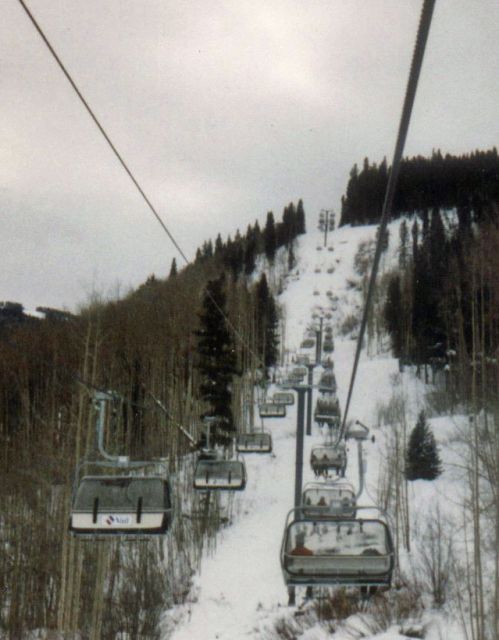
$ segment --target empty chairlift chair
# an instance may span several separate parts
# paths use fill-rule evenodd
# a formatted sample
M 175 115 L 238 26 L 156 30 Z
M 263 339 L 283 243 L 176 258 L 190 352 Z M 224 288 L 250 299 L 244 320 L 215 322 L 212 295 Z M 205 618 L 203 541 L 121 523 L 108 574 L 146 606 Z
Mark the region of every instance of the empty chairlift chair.
M 300 365 L 301 366 L 294 367 L 291 372 L 293 376 L 304 378 L 307 374 L 308 370 L 306 366 Z
M 378 519 L 365 519 L 343 518 L 336 520 L 321 520 L 305 515 L 302 509 L 294 509 L 288 515 L 281 547 L 281 566 L 285 582 L 289 586 L 354 586 L 359 587 L 390 586 L 394 563 L 394 550 L 390 531 L 386 523 Z
M 315 347 L 315 340 L 312 338 L 306 337 L 301 343 L 299 348 L 308 349 Z
M 354 488 L 352 484 L 346 480 L 341 479 L 331 482 L 319 482 L 307 483 L 304 488 L 302 494 L 302 499 L 303 515 L 312 517 L 328 519 L 340 517 L 350 517 L 354 518 L 356 514 L 356 496 Z
M 262 418 L 281 418 L 286 416 L 286 406 L 283 404 L 278 404 L 273 402 L 271 403 L 263 403 L 259 405 L 259 416 Z
M 270 433 L 261 431 L 261 432 L 238 433 L 236 440 L 236 450 L 240 453 L 272 453 L 272 439 Z
M 285 384 L 290 385 L 298 385 L 303 383 L 304 377 L 302 374 L 296 373 L 291 372 L 288 377 L 286 381 L 285 379 Z
M 314 419 L 319 425 L 326 424 L 332 426 L 339 425 L 341 417 L 341 413 L 338 399 L 335 397 L 328 396 L 330 397 L 319 397 L 317 400 L 314 412 Z
M 195 469 L 194 476 L 194 488 L 197 490 L 212 491 L 210 490 L 223 491 L 234 491 L 243 490 L 246 485 L 246 470 L 243 460 L 214 460 L 198 459 Z
M 310 462 L 313 471 L 316 476 L 323 475 L 328 476 L 330 472 L 334 472 L 339 475 L 344 476 L 347 464 L 346 446 L 341 443 L 336 446 L 328 445 L 316 446 L 312 448 Z
M 74 490 L 70 520 L 70 532 L 76 536 L 96 537 L 121 535 L 142 536 L 166 533 L 170 526 L 172 518 L 172 506 L 169 483 L 161 476 L 110 475 L 106 476 L 83 476 Z
M 324 353 L 332 353 L 334 350 L 334 341 L 326 336 L 324 340 L 322 348 L 323 348 Z
M 293 392 L 277 392 L 273 394 L 272 400 L 273 404 L 284 405 L 288 406 L 293 405 L 295 401 Z
M 335 394 L 337 391 L 337 385 L 335 376 L 334 372 L 330 369 L 328 369 L 322 374 L 319 380 L 319 392 L 326 394 Z

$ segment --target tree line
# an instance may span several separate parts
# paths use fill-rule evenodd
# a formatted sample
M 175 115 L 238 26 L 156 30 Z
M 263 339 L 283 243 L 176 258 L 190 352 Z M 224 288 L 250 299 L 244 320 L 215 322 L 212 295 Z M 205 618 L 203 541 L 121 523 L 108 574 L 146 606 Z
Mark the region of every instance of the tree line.
M 284 208 L 281 222 L 276 222 L 272 211 L 268 212 L 263 230 L 262 230 L 257 220 L 254 225 L 249 225 L 244 236 L 237 230 L 234 239 L 229 236 L 224 243 L 219 233 L 214 241 L 208 240 L 196 252 L 195 262 L 199 263 L 212 257 L 219 259 L 236 280 L 241 275 L 249 276 L 254 272 L 258 255 L 264 254 L 272 265 L 278 248 L 286 247 L 292 255 L 292 244 L 297 236 L 306 232 L 305 212 L 301 198 L 296 205 L 292 202 Z
M 496 216 L 498 211 L 491 210 L 489 203 L 499 201 L 499 159 L 496 147 L 490 150 L 474 152 L 457 156 L 449 154 L 443 155 L 440 150 L 434 151 L 430 158 L 419 156 L 404 159 L 401 164 L 400 173 L 392 210 L 394 218 L 433 209 L 457 209 L 460 216 L 467 217 L 472 221 L 481 222 Z M 378 165 L 365 158 L 361 169 L 355 164 L 351 170 L 345 194 L 342 198 L 340 226 L 347 224 L 356 225 L 377 223 L 380 219 L 389 173 L 386 158 Z

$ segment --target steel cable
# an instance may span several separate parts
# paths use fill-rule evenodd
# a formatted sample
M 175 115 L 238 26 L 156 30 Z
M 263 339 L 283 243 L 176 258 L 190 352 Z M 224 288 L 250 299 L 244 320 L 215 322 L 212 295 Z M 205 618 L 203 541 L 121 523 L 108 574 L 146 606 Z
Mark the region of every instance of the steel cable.
M 86 100 L 40 26 L 24 1 L 25 0 L 18 0 L 33 25 L 83 105 L 87 112 L 102 135 L 152 213 L 166 234 L 187 265 L 190 262 L 186 255 L 148 197 L 123 158 L 113 143 L 90 106 Z M 244 348 L 254 357 L 256 362 L 263 365 L 261 358 L 253 351 L 247 342 L 233 324 L 207 288 L 206 293 L 216 309 L 224 319 L 228 326 Z
M 436 0 L 424 0 L 420 18 L 418 30 L 406 91 L 391 169 L 389 175 L 378 232 L 378 236 L 360 330 L 357 342 L 353 368 L 351 376 L 348 394 L 338 441 L 344 436 L 349 409 L 354 387 L 362 345 L 375 286 L 382 250 L 382 240 L 385 234 L 387 225 L 391 215 L 394 196 L 400 171 L 400 166 L 415 98 L 416 91 Z

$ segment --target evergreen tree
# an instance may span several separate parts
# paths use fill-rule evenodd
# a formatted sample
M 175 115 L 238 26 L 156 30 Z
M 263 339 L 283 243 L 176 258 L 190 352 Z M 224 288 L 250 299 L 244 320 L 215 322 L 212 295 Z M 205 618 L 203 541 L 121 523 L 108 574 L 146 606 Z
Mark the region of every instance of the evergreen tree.
M 435 439 L 430 427 L 427 423 L 424 411 L 421 411 L 416 424 L 410 435 L 406 453 L 406 463 L 405 472 L 406 478 L 410 481 L 418 479 L 433 480 L 441 474 L 441 463 Z
M 264 231 L 264 246 L 265 254 L 270 263 L 273 264 L 275 258 L 276 248 L 276 232 L 274 218 L 273 214 L 270 210 L 267 215 L 266 225 Z
M 224 265 L 230 269 L 233 276 L 234 281 L 236 281 L 242 271 L 244 262 L 244 251 L 243 242 L 238 229 L 234 241 L 230 241 L 230 236 L 227 241 L 225 250 L 223 256 Z
M 221 417 L 224 431 L 233 431 L 234 427 L 231 407 L 232 397 L 232 378 L 237 373 L 236 366 L 236 356 L 232 337 L 223 314 L 226 313 L 226 298 L 224 290 L 225 281 L 223 274 L 219 279 L 208 281 L 203 300 L 203 306 L 200 315 L 200 328 L 196 333 L 198 340 L 197 349 L 199 356 L 199 362 L 198 366 L 202 379 L 200 389 L 202 397 L 210 406 L 207 415 Z M 215 441 L 224 442 L 223 436 L 214 433 Z
M 205 258 L 209 258 L 213 257 L 213 245 L 211 240 L 203 242 L 202 253 L 202 257 Z
M 279 246 L 286 245 L 293 241 L 297 234 L 297 219 L 296 210 L 294 204 L 290 203 L 286 208 L 285 206 L 283 213 L 280 238 L 279 239 Z
M 302 234 L 306 233 L 305 213 L 302 199 L 300 199 L 297 206 L 296 213 L 296 230 L 297 234 Z
M 412 256 L 413 264 L 415 264 L 417 260 L 418 256 L 418 250 L 419 230 L 419 226 L 416 218 L 411 229 L 412 237 Z
M 218 233 L 218 234 L 215 241 L 214 254 L 216 256 L 218 256 L 223 252 L 224 246 L 220 233 Z
M 169 277 L 174 277 L 178 274 L 176 260 L 174 257 L 171 264 L 171 267 Z
M 401 224 L 399 230 L 400 245 L 399 252 L 399 267 L 403 272 L 406 268 L 408 263 L 409 249 L 408 230 L 407 221 L 404 219 Z
M 245 243 L 244 250 L 244 271 L 245 275 L 251 275 L 256 267 L 257 241 L 256 230 L 249 225 L 247 230 Z
M 257 285 L 256 291 L 258 315 L 258 330 L 259 336 L 258 345 L 261 356 L 266 369 L 277 364 L 278 354 L 278 318 L 277 307 L 273 297 L 269 289 L 265 274 L 262 275 Z
M 384 309 L 384 317 L 387 329 L 391 338 L 394 356 L 398 358 L 402 356 L 403 346 L 403 322 L 402 324 L 403 311 L 401 285 L 400 276 L 397 274 L 392 276 L 389 282 L 387 292 L 387 296 Z

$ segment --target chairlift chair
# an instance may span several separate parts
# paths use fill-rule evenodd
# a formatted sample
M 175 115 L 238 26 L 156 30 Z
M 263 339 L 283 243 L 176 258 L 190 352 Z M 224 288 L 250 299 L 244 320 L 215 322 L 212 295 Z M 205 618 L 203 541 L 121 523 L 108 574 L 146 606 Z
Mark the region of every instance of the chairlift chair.
M 334 371 L 334 362 L 330 355 L 328 356 L 322 360 L 321 364 L 327 372 L 329 369 L 330 371 Z
M 281 418 L 286 416 L 286 405 L 273 402 L 271 403 L 268 402 L 266 403 L 259 404 L 259 416 L 262 418 Z
M 394 565 L 394 547 L 389 527 L 382 520 L 373 518 L 359 519 L 343 517 L 330 521 L 323 520 L 305 514 L 303 508 L 295 508 L 289 512 L 286 522 L 282 541 L 280 557 L 283 576 L 287 586 L 336 586 L 359 587 L 390 587 Z
M 313 338 L 307 337 L 301 343 L 300 347 L 304 349 L 309 349 L 314 347 L 315 345 L 315 341 Z
M 314 419 L 319 425 L 326 424 L 333 426 L 339 423 L 341 416 L 341 412 L 338 397 L 334 396 L 324 396 L 317 399 L 314 411 Z
M 306 366 L 300 365 L 301 366 L 294 367 L 291 372 L 293 376 L 300 377 L 304 377 L 307 375 L 308 371 Z
M 327 338 L 324 340 L 323 347 L 322 346 L 324 353 L 332 353 L 334 350 L 334 343 L 332 340 L 328 340 Z
M 277 404 L 289 406 L 294 405 L 295 399 L 293 392 L 277 392 L 273 394 L 272 400 L 273 404 Z
M 369 437 L 369 428 L 358 421 L 347 426 L 346 434 L 345 435 L 346 439 L 354 439 L 358 441 L 366 441 Z
M 115 475 L 85 475 L 80 479 L 75 481 L 71 511 L 69 529 L 72 535 L 82 537 L 93 538 L 119 536 L 147 536 L 167 533 L 172 521 L 173 510 L 169 483 L 165 475 L 132 475 L 121 470 Z
M 236 451 L 240 453 L 272 453 L 272 438 L 270 433 L 262 431 L 259 432 L 255 432 L 239 433 L 236 438 Z
M 197 490 L 209 491 L 213 490 L 218 491 L 236 491 L 243 490 L 246 485 L 246 469 L 243 461 L 238 459 L 226 460 L 221 459 L 215 460 L 198 459 L 195 469 L 193 487 Z
M 335 375 L 331 369 L 327 369 L 329 370 L 324 371 L 319 380 L 318 386 L 321 393 L 328 394 L 335 394 L 337 390 L 337 385 Z
M 313 447 L 311 451 L 310 462 L 313 471 L 316 476 L 322 475 L 326 476 L 333 471 L 339 475 L 344 476 L 346 471 L 347 461 L 346 449 L 345 444 L 341 443 L 336 446 L 330 445 L 322 445 Z
M 302 496 L 302 503 L 303 511 L 306 516 L 312 516 L 318 519 L 328 519 L 340 517 L 355 517 L 356 513 L 356 493 L 352 484 L 348 481 L 344 479 L 337 479 L 333 481 L 307 483 L 303 489 Z

